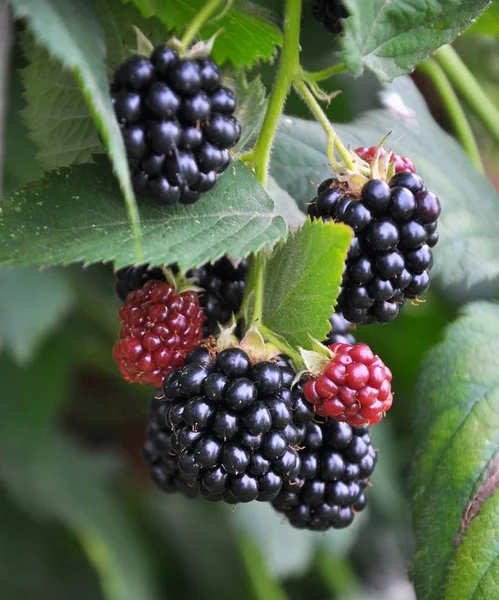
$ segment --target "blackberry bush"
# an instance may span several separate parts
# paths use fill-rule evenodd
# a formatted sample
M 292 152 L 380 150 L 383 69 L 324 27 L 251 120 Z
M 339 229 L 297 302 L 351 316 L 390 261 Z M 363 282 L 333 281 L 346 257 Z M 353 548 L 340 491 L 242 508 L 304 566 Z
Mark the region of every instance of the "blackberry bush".
M 156 448 L 164 438 L 174 478 L 180 476 L 204 498 L 211 501 L 222 500 L 230 504 L 256 500 L 269 501 L 276 497 L 284 482 L 292 480 L 298 475 L 301 465 L 297 449 L 305 436 L 306 424 L 313 418 L 313 411 L 304 399 L 300 387 L 290 389 L 295 373 L 284 360 L 257 362 L 253 364 L 245 350 L 233 347 L 225 349 L 215 355 L 207 349 L 197 348 L 187 356 L 186 366 L 173 372 L 165 378 L 162 396 L 155 396 L 148 434 L 148 447 Z M 161 414 L 161 426 L 157 427 L 157 414 Z M 173 469 L 174 463 L 178 466 L 178 472 Z
M 112 87 L 112 99 L 116 116 L 119 122 L 126 148 L 134 189 L 137 196 L 150 196 L 163 205 L 195 203 L 203 193 L 213 188 L 219 175 L 228 168 L 230 160 L 229 149 L 237 143 L 241 132 L 239 121 L 233 116 L 238 102 L 233 91 L 222 85 L 222 78 L 217 64 L 209 58 L 182 58 L 173 47 L 162 45 L 155 48 L 149 58 L 134 54 L 116 69 Z
M 403 171 L 395 174 L 388 182 L 378 179 L 368 179 L 358 196 L 335 180 L 327 180 L 319 187 L 317 196 L 309 207 L 309 215 L 313 218 L 331 219 L 351 225 L 355 235 L 349 250 L 344 272 L 341 292 L 335 310 L 343 314 L 347 320 L 353 323 L 385 323 L 395 319 L 406 300 L 420 298 L 430 285 L 430 271 L 433 264 L 432 248 L 438 243 L 437 220 L 440 214 L 440 204 L 438 198 L 428 190 L 419 176 L 409 171 Z
M 189 279 L 193 278 L 196 285 L 205 290 L 199 292 L 199 300 L 203 310 L 204 319 L 203 328 L 203 338 L 217 333 L 219 324 L 226 325 L 231 321 L 233 315 L 239 312 L 244 294 L 249 261 L 245 259 L 236 262 L 225 256 L 214 263 L 207 263 L 201 267 L 188 271 L 186 275 Z M 147 280 L 165 281 L 165 276 L 161 268 L 149 268 L 146 264 L 138 267 L 128 267 L 115 272 L 115 290 L 118 297 L 124 302 L 130 292 L 142 288 Z M 178 271 L 174 264 L 168 267 L 174 272 Z
M 285 515 L 290 524 L 297 528 L 315 531 L 325 531 L 331 528 L 340 529 L 348 527 L 353 521 L 356 514 L 364 509 L 367 503 L 365 491 L 376 464 L 377 454 L 371 445 L 370 430 L 368 426 L 354 427 L 329 418 L 322 422 L 309 422 L 306 427 L 307 431 L 299 453 L 301 461 L 300 472 L 294 480 L 284 483 L 281 491 L 271 504 L 277 511 Z

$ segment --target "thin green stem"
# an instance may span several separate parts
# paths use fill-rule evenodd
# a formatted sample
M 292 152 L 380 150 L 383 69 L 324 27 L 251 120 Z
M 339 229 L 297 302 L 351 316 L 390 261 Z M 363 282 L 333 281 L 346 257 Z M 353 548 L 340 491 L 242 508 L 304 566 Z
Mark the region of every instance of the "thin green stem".
M 263 299 L 264 281 L 265 259 L 264 251 L 262 249 L 255 257 L 256 264 L 255 265 L 255 278 L 253 292 L 254 290 L 254 306 L 252 319 L 252 323 L 259 327 L 262 321 L 263 309 Z
M 223 0 L 209 0 L 193 19 L 183 34 L 181 41 L 185 48 L 188 48 L 206 21 L 210 18 L 221 2 Z
M 301 96 L 313 114 L 320 123 L 328 136 L 328 155 L 333 165 L 337 163 L 334 154 L 334 149 L 336 149 L 344 161 L 346 166 L 351 170 L 356 170 L 347 148 L 344 146 L 329 120 L 317 100 L 303 80 L 295 80 L 294 85 L 297 91 Z
M 346 66 L 342 63 L 314 72 L 304 71 L 303 76 L 304 80 L 310 81 L 317 82 L 325 80 L 335 75 L 342 73 L 346 71 Z
M 453 84 L 470 108 L 488 129 L 491 135 L 499 142 L 499 111 L 487 96 L 474 76 L 453 48 L 447 44 L 434 53 L 435 59 L 439 62 Z
M 278 71 L 262 126 L 255 145 L 247 158 L 251 158 L 255 165 L 255 172 L 262 185 L 266 188 L 268 177 L 268 173 L 272 144 L 286 98 L 295 75 L 300 70 L 299 59 L 299 41 L 301 14 L 301 0 L 286 0 L 284 26 L 283 47 Z
M 288 344 L 288 343 L 265 326 L 261 324 L 258 325 L 258 329 L 263 336 L 265 338 L 278 349 L 292 360 L 296 368 L 300 369 L 304 367 L 304 363 L 299 353 Z
M 418 66 L 418 70 L 430 78 L 438 92 L 447 110 L 448 115 L 452 122 L 457 136 L 462 145 L 472 161 L 480 172 L 485 172 L 482 163 L 478 146 L 469 122 L 456 94 L 445 72 L 439 64 L 433 59 L 429 58 L 421 62 Z

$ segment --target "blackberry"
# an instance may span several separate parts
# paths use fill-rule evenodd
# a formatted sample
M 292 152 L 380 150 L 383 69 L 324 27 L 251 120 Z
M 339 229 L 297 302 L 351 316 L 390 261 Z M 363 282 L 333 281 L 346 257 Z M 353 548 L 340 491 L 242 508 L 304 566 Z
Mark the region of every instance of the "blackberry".
M 191 290 L 179 294 L 169 285 L 160 281 L 148 280 L 142 288 L 128 294 L 126 302 L 119 310 L 119 317 L 121 325 L 120 338 L 113 347 L 113 357 L 117 363 L 124 379 L 131 383 L 152 384 L 159 387 L 167 373 L 183 365 L 187 353 L 201 342 L 202 335 L 203 313 L 197 294 Z
M 306 431 L 305 425 L 314 415 L 312 408 L 305 402 L 300 384 L 290 389 L 294 375 L 286 361 L 251 363 L 249 356 L 241 348 L 228 348 L 213 356 L 205 349 L 195 349 L 186 357 L 186 366 L 171 373 L 165 378 L 162 390 L 153 398 L 148 444 L 167 446 L 172 465 L 177 465 L 179 473 L 186 482 L 208 500 L 222 500 L 230 504 L 255 500 L 269 501 L 276 497 L 284 482 L 292 480 L 298 475 L 301 463 L 296 448 L 302 441 Z M 158 414 L 162 414 L 161 423 L 158 427 Z M 296 424 L 296 430 L 288 427 Z
M 335 34 L 339 34 L 343 31 L 342 20 L 348 17 L 349 15 L 344 5 L 342 0 L 314 0 L 312 7 L 312 13 L 316 20 L 322 23 L 324 27 L 329 33 Z
M 245 283 L 249 265 L 249 260 L 245 258 L 236 263 L 228 257 L 224 256 L 213 264 L 208 263 L 187 273 L 188 278 L 194 277 L 197 283 L 204 291 L 199 295 L 204 314 L 203 337 L 217 333 L 219 323 L 223 325 L 229 323 L 233 314 L 237 314 L 241 306 L 245 290 Z M 159 281 L 165 281 L 164 274 L 160 268 L 149 269 L 147 265 L 136 267 L 126 267 L 115 272 L 116 283 L 115 290 L 119 298 L 124 302 L 130 292 L 142 288 L 146 281 L 153 279 Z M 178 269 L 175 265 L 169 268 L 176 273 Z
M 408 168 L 397 173 L 387 182 L 377 179 L 367 180 L 358 197 L 335 180 L 329 179 L 319 186 L 318 195 L 309 206 L 309 215 L 313 218 L 331 219 L 348 224 L 355 232 L 346 261 L 341 290 L 335 310 L 340 313 L 350 322 L 356 324 L 384 323 L 395 319 L 406 300 L 419 297 L 427 290 L 430 280 L 430 272 L 433 262 L 432 249 L 438 241 L 437 220 L 440 214 L 440 205 L 437 197 L 426 188 L 422 179 Z
M 297 477 L 292 481 L 284 483 L 279 494 L 272 502 L 273 507 L 279 512 L 285 515 L 290 524 L 297 528 L 319 531 L 325 531 L 331 528 L 340 529 L 349 526 L 357 513 L 366 507 L 366 497 L 364 493 L 375 467 L 377 455 L 371 444 L 369 427 L 353 427 L 330 418 L 321 423 L 307 423 L 307 431 L 300 450 L 301 468 Z M 317 428 L 321 431 L 320 440 L 317 435 Z
M 365 344 L 352 345 L 341 343 L 335 343 L 329 347 L 334 357 L 329 361 L 325 360 L 316 378 L 308 380 L 304 386 L 304 396 L 306 400 L 313 404 L 317 413 L 321 416 L 333 417 L 337 420 L 346 422 L 353 426 L 376 424 L 381 420 L 385 412 L 390 409 L 393 399 L 391 388 L 392 373 L 378 356 L 374 355 L 370 348 Z
M 119 122 L 127 152 L 133 187 L 137 196 L 150 196 L 162 205 L 192 204 L 213 187 L 219 175 L 228 168 L 230 160 L 228 149 L 237 143 L 241 132 L 240 125 L 233 115 L 238 104 L 235 93 L 221 84 L 221 75 L 217 65 L 210 59 L 181 58 L 175 49 L 163 44 L 154 49 L 150 57 L 133 56 L 117 67 L 112 85 L 112 100 L 116 116 Z
M 355 345 L 357 343 L 354 337 L 350 332 L 354 326 L 339 313 L 335 313 L 330 317 L 331 329 L 324 344 L 329 346 L 335 343 L 341 343 Z

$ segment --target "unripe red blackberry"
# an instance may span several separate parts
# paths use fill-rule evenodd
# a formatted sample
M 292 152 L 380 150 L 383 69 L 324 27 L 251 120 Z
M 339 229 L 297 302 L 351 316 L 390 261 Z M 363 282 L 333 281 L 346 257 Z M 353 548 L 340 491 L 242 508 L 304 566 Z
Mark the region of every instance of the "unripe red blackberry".
M 403 172 L 406 171 L 414 173 L 416 172 L 415 166 L 408 158 L 399 156 L 399 155 L 393 153 L 390 159 L 390 163 L 395 163 L 395 173 Z M 361 158 L 370 164 L 373 160 L 378 149 L 375 145 L 369 148 L 365 147 L 360 147 L 355 149 L 355 153 Z M 380 148 L 379 158 L 383 158 L 387 153 L 386 149 Z
M 343 31 L 342 20 L 348 17 L 349 15 L 344 5 L 342 0 L 314 0 L 312 8 L 312 14 L 318 21 L 322 23 L 324 27 L 329 33 L 335 34 L 339 34 Z
M 173 372 L 165 378 L 162 397 L 153 401 L 163 404 L 164 426 L 160 432 L 154 430 L 154 437 L 148 441 L 155 443 L 155 439 L 173 432 L 169 446 L 170 455 L 176 456 L 179 473 L 209 501 L 222 500 L 231 504 L 255 500 L 269 501 L 276 497 L 285 481 L 293 480 L 301 469 L 297 449 L 305 434 L 305 424 L 313 418 L 313 410 L 304 399 L 300 386 L 290 390 L 295 374 L 286 361 L 252 363 L 247 353 L 239 348 L 228 348 L 215 355 L 199 347 L 188 355 L 184 367 Z
M 297 528 L 318 531 L 324 531 L 330 528 L 341 529 L 350 525 L 358 512 L 366 507 L 366 497 L 364 491 L 375 468 L 377 455 L 371 444 L 369 427 L 353 427 L 330 418 L 322 422 L 311 422 L 307 424 L 307 431 L 300 450 L 301 468 L 298 478 L 288 483 L 284 483 L 280 493 L 272 502 L 273 507 L 279 512 L 285 515 L 290 524 Z
M 350 246 L 343 275 L 342 286 L 335 311 L 339 312 L 349 321 L 356 324 L 385 323 L 395 319 L 407 298 L 414 299 L 424 294 L 430 284 L 430 272 L 433 262 L 432 249 L 438 241 L 437 220 L 440 214 L 440 204 L 438 198 L 426 188 L 421 177 L 407 170 L 395 174 L 388 183 L 380 179 L 371 179 L 366 182 L 358 194 L 349 191 L 346 185 L 329 178 L 319 186 L 318 195 L 310 205 L 308 212 L 311 217 L 344 222 L 354 230 L 355 236 Z
M 237 143 L 241 133 L 240 124 L 234 117 L 237 101 L 233 91 L 223 86 L 219 69 L 215 62 L 207 58 L 200 59 L 180 57 L 174 48 L 164 45 L 156 47 L 150 57 L 132 56 L 117 68 L 112 86 L 112 99 L 116 116 L 119 122 L 128 156 L 134 190 L 137 196 L 150 196 L 162 205 L 191 204 L 215 185 L 218 177 L 228 166 L 230 159 L 229 149 Z
M 199 344 L 202 338 L 203 312 L 196 292 L 188 291 L 179 294 L 169 285 L 160 281 L 148 280 L 141 289 L 129 293 L 125 304 L 120 308 L 119 315 L 121 325 L 120 338 L 113 347 L 113 356 L 125 380 L 131 383 L 151 384 L 160 387 L 165 375 L 183 365 L 187 353 Z
M 365 344 L 352 345 L 337 343 L 330 347 L 333 357 L 322 362 L 320 372 L 304 384 L 304 398 L 314 405 L 315 410 L 320 416 L 333 418 L 345 422 L 353 426 L 373 425 L 379 422 L 392 405 L 393 397 L 391 390 L 392 373 L 378 356 L 374 355 L 370 348 Z
M 236 262 L 225 256 L 214 263 L 207 263 L 201 267 L 188 271 L 186 277 L 195 279 L 196 285 L 203 289 L 199 294 L 199 299 L 204 313 L 203 336 L 218 334 L 218 324 L 225 325 L 231 321 L 233 315 L 238 313 L 244 296 L 246 279 L 249 263 L 247 258 Z M 116 281 L 115 290 L 120 300 L 125 301 L 129 292 L 142 288 L 145 282 L 151 279 L 165 282 L 165 276 L 160 268 L 149 269 L 147 265 L 136 267 L 129 267 L 116 271 L 115 275 Z M 178 270 L 176 265 L 170 265 L 169 269 L 176 273 Z

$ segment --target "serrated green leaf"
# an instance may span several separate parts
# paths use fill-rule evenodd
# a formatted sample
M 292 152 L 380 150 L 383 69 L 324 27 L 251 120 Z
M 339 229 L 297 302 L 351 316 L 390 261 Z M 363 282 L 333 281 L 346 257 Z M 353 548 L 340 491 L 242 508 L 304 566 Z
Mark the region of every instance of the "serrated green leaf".
M 114 168 L 123 191 L 133 232 L 135 260 L 140 260 L 142 256 L 138 212 L 130 178 L 124 144 L 112 107 L 104 57 L 104 43 L 102 33 L 94 14 L 91 3 L 77 0 L 12 0 L 12 7 L 16 14 L 26 17 L 30 27 L 37 40 L 43 44 L 48 52 L 70 68 L 82 90 L 85 100 L 111 156 Z
M 439 273 L 444 284 L 472 285 L 491 280 L 499 282 L 499 195 L 489 180 L 478 172 L 456 140 L 443 131 L 433 119 L 424 100 L 411 80 L 402 77 L 386 87 L 381 98 L 387 108 L 368 112 L 360 119 L 348 125 L 334 125 L 344 143 L 353 147 L 377 145 L 388 132 L 392 133 L 385 146 L 412 160 L 427 186 L 439 196 L 442 206 L 442 213 L 439 222 L 440 241 L 434 250 L 435 260 L 433 271 Z M 295 198 L 302 209 L 306 212 L 306 204 L 316 196 L 317 185 L 331 175 L 326 154 L 326 139 L 318 124 L 298 119 L 284 118 L 277 135 L 272 158 L 271 173 L 279 184 Z
M 476 583 L 485 571 L 483 557 L 489 552 L 496 552 L 497 540 L 490 544 L 484 528 L 473 522 L 479 517 L 483 504 L 499 485 L 497 450 L 499 441 L 499 305 L 482 302 L 469 305 L 463 310 L 462 317 L 448 328 L 443 342 L 433 349 L 425 359 L 416 390 L 414 439 L 418 447 L 412 475 L 413 520 L 416 539 L 416 552 L 412 569 L 412 576 L 420 600 L 439 600 L 443 598 L 476 599 L 473 593 L 463 595 L 463 586 L 459 596 L 445 595 L 451 589 L 453 576 L 460 570 L 462 577 L 474 576 Z M 466 569 L 464 559 L 470 551 L 481 561 L 475 565 L 473 575 Z M 497 597 L 499 590 L 496 579 L 494 594 L 481 596 L 485 599 Z M 460 551 L 458 547 L 466 541 L 466 547 Z
M 131 231 L 117 185 L 106 163 L 101 160 L 98 165 L 82 165 L 50 172 L 35 188 L 21 190 L 4 199 L 0 219 L 0 262 L 14 266 L 43 266 L 84 262 L 115 261 L 117 268 L 135 263 Z M 154 265 L 178 262 L 182 268 L 187 269 L 218 258 L 227 253 L 235 258 L 241 258 L 265 245 L 270 247 L 286 233 L 285 221 L 273 214 L 274 204 L 251 171 L 238 161 L 233 161 L 230 167 L 219 179 L 216 186 L 192 206 L 163 207 L 145 202 L 141 207 L 142 222 L 141 231 L 144 243 L 144 260 Z
M 307 220 L 303 226 L 278 246 L 267 262 L 264 277 L 264 289 L 262 323 L 265 327 L 282 337 L 294 348 L 302 347 L 309 350 L 313 346 L 310 337 L 323 340 L 330 329 L 329 318 L 333 311 L 339 291 L 345 259 L 352 236 L 352 230 L 343 224 L 327 223 Z
M 42 340 L 65 316 L 72 303 L 72 296 L 70 286 L 62 271 L 58 270 L 46 271 L 41 272 L 34 269 L 19 269 L 11 270 L 0 266 L 0 347 L 8 351 L 18 363 L 22 364 L 30 359 Z
M 236 67 L 251 66 L 260 60 L 269 61 L 275 56 L 277 46 L 282 45 L 282 34 L 278 27 L 266 18 L 264 11 L 249 2 L 234 0 L 230 9 L 220 19 L 209 21 L 201 28 L 200 35 L 201 39 L 209 39 L 220 30 L 222 30 L 215 43 L 212 55 L 215 61 L 220 64 L 229 61 Z M 205 5 L 205 0 L 170 0 L 167 4 L 162 0 L 132 0 L 146 18 L 153 15 L 161 19 L 167 28 L 173 30 L 180 34 L 184 28 Z
M 488 5 L 491 0 L 431 0 L 427 2 L 407 2 L 407 0 L 344 0 L 350 17 L 344 21 L 344 33 L 341 39 L 343 47 L 342 57 L 346 65 L 355 75 L 360 75 L 366 66 L 383 80 L 390 81 L 394 78 L 411 72 L 419 62 L 443 45 L 452 41 L 477 18 Z
M 267 188 L 268 192 L 275 202 L 277 214 L 283 217 L 286 222 L 291 229 L 294 230 L 304 224 L 306 218 L 303 212 L 299 208 L 294 198 L 292 198 L 290 194 L 279 186 L 273 177 L 269 177 Z

